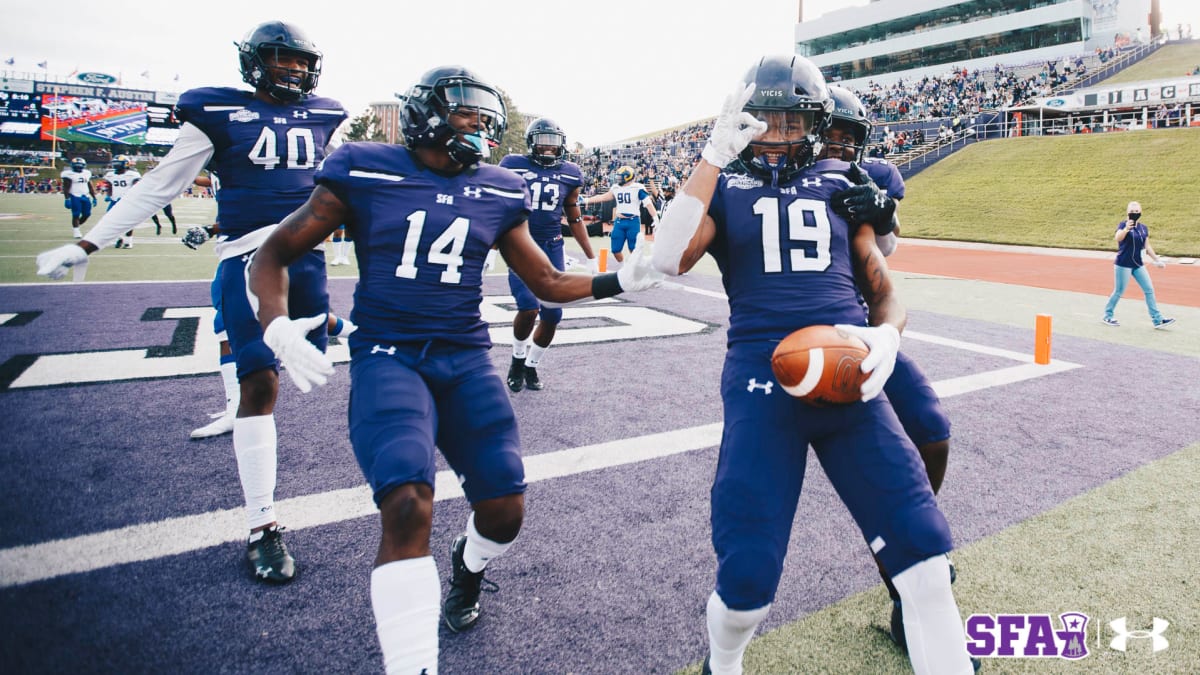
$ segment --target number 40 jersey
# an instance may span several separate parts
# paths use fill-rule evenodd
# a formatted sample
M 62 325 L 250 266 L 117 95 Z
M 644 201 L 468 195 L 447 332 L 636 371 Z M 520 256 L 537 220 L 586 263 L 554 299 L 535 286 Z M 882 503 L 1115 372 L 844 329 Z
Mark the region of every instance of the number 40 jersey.
M 177 105 L 176 117 L 197 127 L 212 141 L 214 151 L 211 167 L 220 177 L 222 189 L 217 193 L 218 213 L 222 236 L 232 240 L 265 226 L 278 223 L 305 202 L 315 186 L 314 176 L 334 131 L 348 116 L 341 104 L 333 99 L 311 96 L 292 103 L 267 103 L 256 98 L 253 92 L 230 88 L 194 88 L 181 95 Z

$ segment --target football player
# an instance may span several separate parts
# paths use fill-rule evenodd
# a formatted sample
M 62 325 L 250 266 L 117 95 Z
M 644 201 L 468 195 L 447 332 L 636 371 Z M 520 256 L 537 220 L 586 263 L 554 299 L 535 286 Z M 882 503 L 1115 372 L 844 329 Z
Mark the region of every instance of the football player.
M 907 435 L 917 447 L 934 495 L 940 490 L 946 471 L 950 442 L 950 423 L 938 397 L 923 370 L 906 354 L 898 352 L 894 372 L 883 387 Z M 824 147 L 820 157 L 861 163 L 861 167 L 886 196 L 898 203 L 905 195 L 905 183 L 897 167 L 884 159 L 864 158 L 865 149 L 872 125 L 865 107 L 851 91 L 836 85 L 828 86 L 834 105 L 831 120 L 823 135 Z M 877 557 L 876 561 L 892 601 L 892 609 L 890 625 L 893 638 L 902 649 L 906 649 L 901 598 Z M 876 242 L 885 257 L 895 251 L 899 229 L 898 222 L 893 214 L 894 231 L 876 237 Z
M 132 162 L 126 155 L 117 155 L 112 161 L 110 171 L 104 175 L 104 179 L 109 185 L 108 195 L 106 197 L 107 207 L 106 211 L 111 210 L 134 184 L 140 180 L 142 174 L 131 168 Z M 129 230 L 124 239 L 117 239 L 114 248 L 132 248 L 132 230 Z
M 348 116 L 338 101 L 313 95 L 321 70 L 322 54 L 303 32 L 287 22 L 271 21 L 255 26 L 237 46 L 241 75 L 254 91 L 227 88 L 198 88 L 181 94 L 175 115 L 184 123 L 174 147 L 79 244 L 66 246 L 38 255 L 38 273 L 60 279 L 69 267 L 86 262 L 87 256 L 156 212 L 189 187 L 210 161 L 223 186 L 217 194 L 220 229 L 216 251 L 221 260 L 215 277 L 221 298 L 221 312 L 236 363 L 240 400 L 233 430 L 233 443 L 245 500 L 248 530 L 247 558 L 256 578 L 269 583 L 285 583 L 295 578 L 296 564 L 283 541 L 274 506 L 277 459 L 276 427 L 273 412 L 277 395 L 279 361 L 266 342 L 246 292 L 245 269 L 252 254 L 280 220 L 305 201 L 334 131 Z M 323 250 L 312 250 L 297 259 L 291 270 L 290 307 L 302 317 L 314 349 L 325 349 L 328 301 Z
M 447 626 L 456 633 L 473 627 L 480 615 L 479 595 L 486 565 L 509 548 L 523 524 L 525 483 L 516 420 L 506 387 L 490 360 L 488 329 L 480 314 L 484 261 L 493 245 L 538 298 L 557 303 L 650 288 L 663 279 L 640 252 L 615 274 L 569 274 L 556 269 L 532 237 L 528 222 L 533 205 L 525 180 L 510 171 L 481 162 L 506 127 L 506 109 L 499 92 L 464 67 L 446 66 L 427 71 L 405 96 L 401 116 L 406 144 L 348 143 L 330 155 L 316 175 L 317 185 L 307 203 L 286 219 L 257 252 L 248 276 L 267 340 L 302 389 L 323 383 L 333 368 L 324 355 L 303 338 L 310 324 L 287 317 L 288 267 L 343 223 L 353 232 L 359 257 L 359 278 L 352 317 L 359 327 L 351 338 L 349 429 L 354 451 L 381 513 L 381 538 L 371 578 L 370 594 L 387 673 L 437 672 L 439 581 L 430 546 L 437 449 L 458 476 L 472 510 L 464 533 L 452 541 L 450 587 L 441 609 Z
M 97 203 L 94 187 L 91 182 L 92 174 L 86 167 L 86 161 L 80 157 L 71 158 L 68 168 L 61 171 L 61 190 L 64 197 L 64 207 L 72 211 L 72 226 L 74 238 L 79 239 L 83 237 L 80 227 L 90 217 L 92 209 Z
M 565 133 L 553 120 L 538 117 L 527 126 L 525 136 L 529 154 L 511 154 L 501 159 L 500 166 L 512 170 L 525 179 L 530 193 L 532 208 L 528 221 L 530 234 L 558 270 L 565 270 L 565 263 L 561 222 L 565 216 L 573 236 L 585 255 L 589 272 L 597 273 L 597 262 L 584 225 L 579 204 L 579 194 L 583 180 L 579 165 L 565 159 L 567 143 Z M 514 271 L 509 269 L 509 285 L 516 302 L 518 311 L 513 323 L 512 361 L 507 376 L 507 384 L 514 393 L 526 388 L 537 391 L 545 388 L 536 369 L 553 339 L 563 311 L 557 307 L 544 307 Z M 540 320 L 534 333 L 534 324 L 540 313 Z
M 616 173 L 616 183 L 605 193 L 585 198 L 579 203 L 584 206 L 614 200 L 614 219 L 610 245 L 613 256 L 619 262 L 624 262 L 623 250 L 627 243 L 631 254 L 636 248 L 638 236 L 641 230 L 641 207 L 646 207 L 656 225 L 658 218 L 658 213 L 651 196 L 641 183 L 634 181 L 635 173 L 633 168 L 627 165 L 619 168 Z
M 162 207 L 163 216 L 164 214 L 171 224 L 172 234 L 177 234 L 177 222 L 175 217 L 173 214 L 173 207 L 170 202 Z M 156 227 L 156 235 L 161 235 L 162 227 L 157 214 L 151 216 L 151 219 L 154 223 Z
M 902 599 L 912 665 L 917 673 L 971 673 L 962 623 L 952 591 L 946 554 L 952 547 L 949 527 L 935 501 L 918 454 L 881 391 L 893 366 L 907 314 L 893 293 L 884 260 L 875 243 L 875 229 L 886 232 L 892 217 L 868 186 L 852 183 L 850 164 L 829 159 L 816 166 L 814 153 L 833 106 L 818 68 L 802 56 L 763 57 L 727 99 L 697 164 L 657 230 L 655 267 L 670 275 L 686 272 L 707 252 L 714 257 L 721 271 L 731 311 L 721 390 L 724 403 L 724 429 L 711 498 L 712 537 L 718 563 L 716 586 L 706 605 L 710 650 L 705 667 L 715 673 L 741 673 L 742 654 L 773 601 L 782 570 L 811 444 L 829 479 L 895 583 Z M 746 383 L 774 382 L 770 359 L 779 340 L 801 327 L 830 324 L 865 341 L 870 351 L 860 367 L 867 373 L 861 402 L 838 408 L 818 408 Z M 865 316 L 857 293 L 863 294 L 871 311 Z M 868 225 L 850 224 L 841 211 Z

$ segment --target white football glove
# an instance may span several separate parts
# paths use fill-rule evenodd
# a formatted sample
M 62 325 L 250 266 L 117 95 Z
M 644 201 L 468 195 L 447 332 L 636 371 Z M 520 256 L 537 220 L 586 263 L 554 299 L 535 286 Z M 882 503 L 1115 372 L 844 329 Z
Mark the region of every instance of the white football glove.
M 57 280 L 65 276 L 69 268 L 76 266 L 86 266 L 88 259 L 88 253 L 81 247 L 75 244 L 67 244 L 57 248 L 42 252 L 36 257 L 37 274 Z
M 586 268 L 590 274 L 595 275 L 599 273 L 598 262 L 597 258 L 594 257 L 590 258 L 586 258 Z
M 654 268 L 652 264 L 652 253 L 643 251 L 647 248 L 643 246 L 633 251 L 617 272 L 617 279 L 623 291 L 627 292 L 636 291 L 641 291 L 657 287 L 664 281 L 665 275 Z
M 320 314 L 315 316 L 293 320 L 285 316 L 278 317 L 272 321 L 264 332 L 264 341 L 280 361 L 295 385 L 304 393 L 310 392 L 314 385 L 324 385 L 329 377 L 334 371 L 333 365 L 325 355 L 304 337 L 307 333 L 319 327 L 324 330 L 327 323 L 327 314 Z
M 869 352 L 861 364 L 861 372 L 872 374 L 861 384 L 862 401 L 869 401 L 880 394 L 893 371 L 900 344 L 900 334 L 894 326 L 887 324 L 875 327 L 869 327 L 839 324 L 834 327 L 859 338 L 867 345 Z
M 490 249 L 486 257 L 484 263 L 484 271 L 489 272 L 493 270 L 495 266 L 495 262 L 498 251 L 495 249 Z
M 1157 261 L 1153 261 L 1153 263 L 1157 268 L 1161 269 L 1166 267 L 1166 263 L 1164 261 L 1160 260 L 1155 260 Z
M 755 138 L 767 130 L 767 125 L 742 109 L 753 94 L 756 83 L 745 84 L 739 83 L 735 91 L 726 98 L 721 111 L 715 122 L 708 141 L 702 152 L 702 158 L 715 167 L 724 168 L 737 157 L 742 150 Z

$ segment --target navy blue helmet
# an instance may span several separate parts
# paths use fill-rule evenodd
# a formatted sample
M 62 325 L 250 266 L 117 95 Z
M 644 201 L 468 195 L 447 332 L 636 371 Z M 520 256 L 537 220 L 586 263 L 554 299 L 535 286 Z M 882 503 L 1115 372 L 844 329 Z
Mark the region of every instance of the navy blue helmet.
M 766 56 L 746 73 L 743 82 L 756 84 L 755 91 L 742 109 L 768 124 L 768 131 L 745 148 L 729 169 L 770 179 L 774 183 L 788 180 L 815 161 L 821 136 L 833 107 L 823 76 L 815 65 L 803 56 Z
M 869 118 L 867 110 L 855 94 L 841 86 L 829 85 L 828 89 L 835 106 L 823 142 L 835 153 L 834 157 L 860 162 L 873 125 Z M 854 139 L 853 146 L 839 140 L 832 140 L 827 132 L 832 129 L 838 129 L 850 134 Z M 853 151 L 853 159 L 846 157 L 846 150 Z
M 400 98 L 404 101 L 401 118 L 402 129 L 407 147 L 445 147 L 454 161 L 465 166 L 472 166 L 488 156 L 491 148 L 497 146 L 507 127 L 507 111 L 503 98 L 496 89 L 484 82 L 471 71 L 461 66 L 443 66 L 428 71 Z M 450 115 L 460 112 L 478 112 L 480 128 L 474 133 L 466 133 L 455 130 L 449 122 Z
M 315 90 L 321 70 L 322 54 L 301 30 L 288 23 L 280 21 L 271 21 L 260 24 L 250 31 L 241 42 L 237 43 L 240 69 L 244 81 L 259 90 L 264 90 L 280 101 L 290 102 L 298 100 Z M 271 77 L 267 62 L 275 63 L 281 52 L 303 55 L 309 63 L 307 69 L 286 69 L 286 75 Z
M 526 127 L 525 138 L 529 151 L 529 158 L 533 162 L 546 167 L 553 167 L 561 164 L 566 154 L 566 137 L 564 132 L 553 120 L 546 118 L 537 118 Z M 538 150 L 548 148 L 548 152 Z

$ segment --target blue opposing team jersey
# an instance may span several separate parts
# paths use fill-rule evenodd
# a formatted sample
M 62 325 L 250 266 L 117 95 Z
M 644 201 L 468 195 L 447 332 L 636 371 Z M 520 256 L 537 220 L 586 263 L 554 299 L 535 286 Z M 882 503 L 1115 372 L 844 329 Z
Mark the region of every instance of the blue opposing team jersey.
M 348 116 L 338 101 L 320 97 L 307 97 L 294 103 L 274 104 L 257 100 L 252 92 L 229 88 L 200 88 L 190 90 L 181 95 L 177 105 L 177 118 L 199 127 L 215 146 L 210 168 L 221 176 L 221 190 L 216 193 L 221 234 L 233 240 L 265 226 L 278 223 L 305 202 L 312 191 L 316 169 L 325 156 L 325 148 L 336 129 Z
M 443 176 L 419 165 L 406 147 L 377 143 L 349 143 L 331 153 L 317 173 L 316 181 L 336 194 L 351 210 L 348 227 L 353 233 L 360 278 L 355 292 L 352 319 L 359 327 L 351 338 L 351 345 L 421 341 L 435 339 L 471 346 L 491 346 L 486 324 L 481 317 L 483 267 L 487 253 L 502 235 L 527 220 L 531 208 L 525 181 L 513 172 L 482 163 L 455 176 Z
M 779 340 L 797 329 L 811 325 L 844 323 L 862 325 L 866 317 L 857 297 L 850 247 L 851 227 L 828 206 L 831 194 L 850 186 L 845 174 L 849 165 L 838 160 L 823 160 L 791 180 L 776 187 L 752 175 L 721 173 L 709 210 L 717 228 L 709 249 L 720 269 L 731 309 L 728 344 L 757 340 Z
M 527 182 L 532 206 L 529 221 L 530 234 L 537 241 L 544 241 L 560 236 L 566 198 L 571 191 L 582 186 L 582 171 L 578 165 L 566 160 L 554 167 L 544 167 L 534 162 L 526 155 L 513 155 L 503 157 L 499 166 L 512 170 Z
M 885 159 L 875 158 L 865 158 L 862 163 L 862 168 L 872 178 L 873 182 L 889 196 L 896 200 L 902 200 L 905 195 L 905 182 L 897 167 Z

